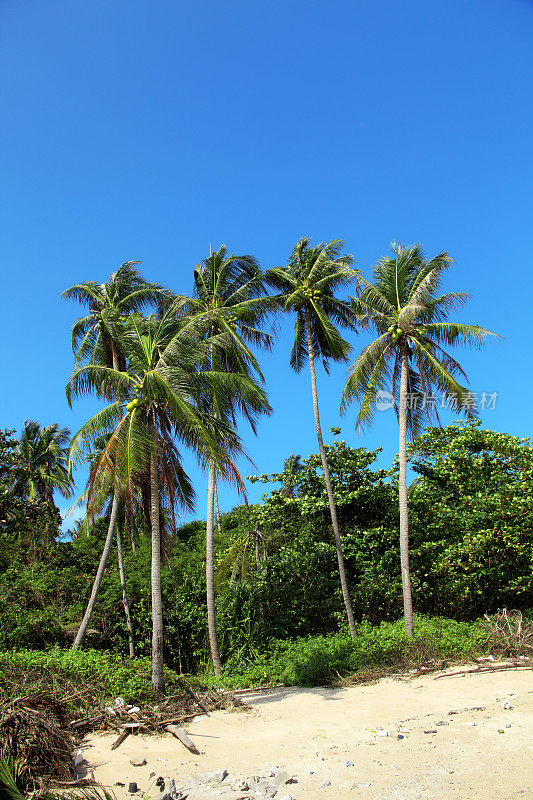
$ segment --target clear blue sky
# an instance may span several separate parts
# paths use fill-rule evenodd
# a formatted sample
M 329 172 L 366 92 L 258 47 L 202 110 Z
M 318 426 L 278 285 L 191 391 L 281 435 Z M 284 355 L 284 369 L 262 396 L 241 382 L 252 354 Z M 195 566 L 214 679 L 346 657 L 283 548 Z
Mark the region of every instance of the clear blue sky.
M 71 371 L 70 328 L 79 308 L 60 299 L 61 290 L 80 280 L 103 280 L 124 260 L 142 259 L 145 276 L 189 294 L 193 265 L 223 242 L 232 250 L 256 254 L 264 267 L 284 263 L 295 241 L 306 234 L 318 241 L 341 237 L 365 274 L 393 241 L 422 242 L 428 255 L 446 248 L 456 260 L 447 285 L 473 294 L 461 319 L 485 325 L 506 337 L 482 351 L 461 353 L 475 391 L 498 391 L 497 409 L 482 414 L 486 426 L 522 435 L 532 435 L 531 340 L 524 336 L 531 305 L 532 162 L 533 2 L 525 0 L 380 0 L 305 0 L 146 1 L 136 0 L 1 0 L 0 9 L 2 212 L 1 254 L 4 388 L 0 426 L 20 428 L 27 417 L 76 429 L 97 406 L 90 399 L 69 410 L 63 391 Z M 294 376 L 287 365 L 291 331 L 285 328 L 272 355 L 263 359 L 274 416 L 260 424 L 258 440 L 243 434 L 259 472 L 277 471 L 287 454 L 316 452 L 308 373 Z M 382 413 L 370 433 L 356 437 L 351 413 L 339 423 L 338 407 L 345 367 L 319 374 L 323 429 L 341 423 L 346 441 L 371 448 L 382 445 L 388 462 L 396 452 L 397 430 L 392 412 Z M 192 468 L 198 492 L 198 516 L 205 516 L 205 479 Z M 233 492 L 221 490 L 221 504 L 228 509 L 237 499 Z M 363 334 L 353 340 L 356 351 L 368 340 Z M 250 499 L 257 498 L 265 487 L 250 488 Z

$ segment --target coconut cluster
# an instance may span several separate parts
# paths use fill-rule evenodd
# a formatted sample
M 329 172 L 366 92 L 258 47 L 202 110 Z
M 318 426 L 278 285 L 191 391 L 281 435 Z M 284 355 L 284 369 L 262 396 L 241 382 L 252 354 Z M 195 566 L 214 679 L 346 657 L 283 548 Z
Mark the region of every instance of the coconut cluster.
M 141 404 L 141 402 L 139 398 L 135 398 L 126 405 L 126 411 L 129 412 L 133 411 L 136 408 Z
M 402 328 L 398 326 L 394 325 L 390 325 L 388 329 L 389 335 L 390 333 L 393 340 L 393 341 L 397 341 L 404 332 Z
M 319 300 L 321 296 L 320 290 L 309 287 L 304 287 L 302 290 L 302 294 L 306 297 L 312 300 Z

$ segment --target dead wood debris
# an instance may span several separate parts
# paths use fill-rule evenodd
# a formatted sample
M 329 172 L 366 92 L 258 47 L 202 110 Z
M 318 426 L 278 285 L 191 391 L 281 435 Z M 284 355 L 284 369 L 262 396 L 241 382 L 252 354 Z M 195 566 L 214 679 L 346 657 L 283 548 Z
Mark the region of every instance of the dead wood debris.
M 72 779 L 72 755 L 75 744 L 72 734 L 68 729 L 65 707 L 59 702 L 44 695 L 37 694 L 24 697 L 20 696 L 2 704 L 0 708 L 0 758 L 7 763 L 16 764 L 19 776 L 24 786 L 31 788 Z
M 224 693 L 213 691 L 195 693 L 188 687 L 184 687 L 183 691 L 166 698 L 155 704 L 144 704 L 142 708 L 113 704 L 94 714 L 70 722 L 70 728 L 84 733 L 92 731 L 115 731 L 120 735 L 124 731 L 147 734 L 164 732 L 168 725 L 179 725 L 201 715 L 220 709 L 233 710 L 245 708 L 245 704 L 233 693 Z

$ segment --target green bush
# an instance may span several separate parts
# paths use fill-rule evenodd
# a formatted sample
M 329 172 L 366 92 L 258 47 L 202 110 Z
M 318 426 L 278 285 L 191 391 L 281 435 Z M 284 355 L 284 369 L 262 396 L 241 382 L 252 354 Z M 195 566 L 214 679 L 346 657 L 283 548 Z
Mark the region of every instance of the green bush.
M 249 661 L 233 658 L 225 665 L 224 676 L 225 681 L 238 685 L 256 685 L 263 682 L 282 683 L 289 685 L 314 686 L 330 682 L 339 678 L 374 669 L 403 668 L 424 663 L 431 659 L 445 659 L 466 657 L 478 652 L 486 635 L 480 622 L 466 623 L 448 619 L 417 617 L 415 621 L 415 637 L 409 641 L 404 634 L 403 620 L 373 626 L 367 621 L 358 626 L 357 636 L 353 641 L 347 633 L 306 637 L 290 641 L 280 640 L 273 642 L 268 651 Z

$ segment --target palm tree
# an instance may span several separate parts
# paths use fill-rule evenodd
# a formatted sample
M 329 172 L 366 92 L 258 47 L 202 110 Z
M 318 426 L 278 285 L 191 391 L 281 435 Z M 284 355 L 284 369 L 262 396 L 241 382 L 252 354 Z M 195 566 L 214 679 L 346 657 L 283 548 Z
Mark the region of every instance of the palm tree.
M 54 492 L 57 491 L 65 497 L 69 497 L 73 492 L 74 482 L 70 471 L 67 466 L 67 454 L 70 432 L 67 428 L 60 428 L 57 423 L 43 427 L 33 420 L 26 420 L 15 451 L 19 464 L 18 473 L 11 492 L 28 499 L 29 505 L 28 510 L 42 515 L 41 524 L 28 526 L 32 534 L 31 545 L 32 557 L 36 559 L 38 548 L 49 547 L 56 538 L 59 510 L 54 502 Z
M 72 331 L 72 346 L 75 353 L 75 370 L 87 362 L 104 364 L 115 369 L 123 368 L 124 364 L 119 362 L 121 357 L 111 332 L 117 322 L 124 322 L 126 316 L 135 312 L 141 312 L 151 307 L 158 307 L 170 298 L 169 292 L 158 284 L 148 283 L 135 267 L 141 261 L 129 261 L 122 264 L 115 273 L 110 274 L 108 281 L 102 284 L 92 281 L 88 281 L 74 285 L 62 293 L 63 299 L 74 300 L 89 308 L 89 313 L 75 322 Z
M 252 370 L 262 379 L 262 375 L 250 345 L 270 349 L 272 337 L 259 328 L 272 307 L 272 300 L 266 296 L 265 281 L 255 258 L 249 255 L 227 255 L 226 247 L 222 246 L 194 268 L 194 297 L 183 308 L 190 316 L 203 315 L 209 322 L 206 337 L 216 336 L 225 341 L 224 348 L 208 348 L 203 368 L 209 371 L 219 371 L 250 376 Z M 214 563 L 214 506 L 216 502 L 218 519 L 218 496 L 215 464 L 213 460 L 209 463 L 206 538 L 206 585 L 209 640 L 215 676 L 220 676 L 221 666 L 216 627 Z M 240 396 L 213 396 L 210 400 L 210 409 L 215 417 L 235 426 L 237 412 L 241 411 L 255 431 L 255 421 L 259 413 L 271 413 L 264 391 L 256 384 L 256 391 L 245 404 Z
M 98 364 L 118 370 L 126 367 L 124 355 L 119 349 L 116 336 L 112 332 L 117 330 L 119 324 L 124 324 L 128 315 L 169 301 L 169 293 L 159 285 L 147 282 L 135 267 L 140 261 L 130 261 L 122 264 L 116 272 L 111 274 L 107 282 L 102 284 L 90 281 L 77 284 L 61 293 L 64 299 L 77 301 L 89 308 L 89 314 L 74 323 L 72 331 L 72 346 L 75 353 L 75 370 L 87 363 Z M 108 531 L 88 605 L 73 645 L 76 650 L 82 645 L 97 599 L 106 564 L 110 553 L 120 508 L 118 495 L 111 505 Z M 122 576 L 124 570 L 121 546 L 118 550 L 119 571 Z
M 81 535 L 89 536 L 96 512 L 108 522 L 108 536 L 109 534 L 109 519 L 111 514 L 115 490 L 115 486 L 110 482 L 107 487 L 103 487 L 97 497 L 93 496 L 91 506 L 87 508 L 87 500 L 88 490 L 84 491 L 67 513 L 83 504 L 86 508 L 86 515 L 84 519 L 79 521 L 75 533 L 73 532 L 72 539 L 77 538 Z M 133 659 L 135 654 L 134 645 L 134 637 L 130 606 L 125 579 L 121 530 L 128 530 L 131 524 L 131 515 L 126 513 L 132 509 L 127 509 L 123 502 L 119 506 L 119 512 L 116 518 L 115 527 L 117 550 L 117 558 L 123 605 L 128 636 L 129 657 Z M 86 456 L 86 461 L 92 465 L 98 459 L 105 444 L 105 438 L 101 436 L 101 440 L 97 443 L 99 450 Z M 98 583 L 98 591 L 100 586 L 102 574 Z
M 91 472 L 88 501 L 106 482 L 113 481 L 127 500 L 135 494 L 135 483 L 148 475 L 152 550 L 151 583 L 152 607 L 152 684 L 155 692 L 164 690 L 163 657 L 163 630 L 161 592 L 161 540 L 166 520 L 174 521 L 175 505 L 193 508 L 194 490 L 181 464 L 181 455 L 176 445 L 176 440 L 194 451 L 203 466 L 214 460 L 217 469 L 224 477 L 234 471 L 228 453 L 240 451 L 240 444 L 235 434 L 223 421 L 215 419 L 206 409 L 209 398 L 218 393 L 253 395 L 254 387 L 244 377 L 201 371 L 197 366 L 205 361 L 206 346 L 215 348 L 222 346 L 216 341 L 205 342 L 205 319 L 192 321 L 177 315 L 174 306 L 169 306 L 160 317 L 143 318 L 133 314 L 115 333 L 120 349 L 126 356 L 127 372 L 91 363 L 74 372 L 68 387 L 68 398 L 92 392 L 113 402 L 93 416 L 72 439 L 70 460 L 76 463 L 84 449 L 89 449 L 99 437 L 111 432 L 106 445 Z
M 462 306 L 468 298 L 467 294 L 457 292 L 440 294 L 443 274 L 452 263 L 448 253 L 442 252 L 426 262 L 420 245 L 405 247 L 392 243 L 393 257 L 385 257 L 374 267 L 374 283 L 364 281 L 364 289 L 351 305 L 360 326 L 377 332 L 378 337 L 365 347 L 354 363 L 343 393 L 341 407 L 343 411 L 352 400 L 360 401 L 356 427 L 372 423 L 376 403 L 393 404 L 399 421 L 399 490 L 400 552 L 406 636 L 413 637 L 412 597 L 409 561 L 408 516 L 406 471 L 407 467 L 406 442 L 408 433 L 413 439 L 420 432 L 423 420 L 440 422 L 433 392 L 440 392 L 445 403 L 451 410 L 464 412 L 471 417 L 477 415 L 472 395 L 457 379 L 466 379 L 464 369 L 442 346 L 466 345 L 481 346 L 486 336 L 495 334 L 476 325 L 466 325 L 447 321 L 448 314 Z
M 26 420 L 18 443 L 15 450 L 20 466 L 19 473 L 11 491 L 27 498 L 32 509 L 44 511 L 43 526 L 29 526 L 33 532 L 32 551 L 36 558 L 38 545 L 36 534 L 38 529 L 44 536 L 39 546 L 49 546 L 55 537 L 59 512 L 54 502 L 54 490 L 68 498 L 73 492 L 73 481 L 71 473 L 67 466 L 67 454 L 70 432 L 67 428 L 60 429 L 57 423 L 43 427 L 37 422 Z
M 346 286 L 360 274 L 351 268 L 352 258 L 348 255 L 341 255 L 343 243 L 339 240 L 311 247 L 309 238 L 304 238 L 297 242 L 286 267 L 269 269 L 266 279 L 281 292 L 280 300 L 285 311 L 295 313 L 295 339 L 290 358 L 290 365 L 298 373 L 308 359 L 310 371 L 314 416 L 318 443 L 324 475 L 336 548 L 342 593 L 351 636 L 355 638 L 356 630 L 351 601 L 348 588 L 341 540 L 328 464 L 324 446 L 320 422 L 315 367 L 315 361 L 321 359 L 327 372 L 329 360 L 346 361 L 351 346 L 344 340 L 336 326 L 354 330 L 353 315 L 349 303 L 336 297 L 334 292 Z
M 23 474 L 19 479 L 16 489 L 22 489 L 30 502 L 44 502 L 51 510 L 55 507 L 53 501 L 53 492 L 57 490 L 65 497 L 71 496 L 73 492 L 73 479 L 67 467 L 67 455 L 70 438 L 70 431 L 65 428 L 60 429 L 57 423 L 43 427 L 37 422 L 26 420 L 21 435 L 16 451 L 20 458 L 23 469 Z

